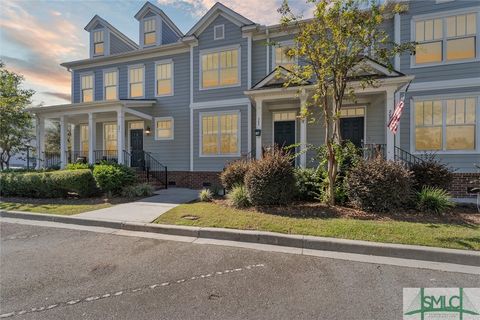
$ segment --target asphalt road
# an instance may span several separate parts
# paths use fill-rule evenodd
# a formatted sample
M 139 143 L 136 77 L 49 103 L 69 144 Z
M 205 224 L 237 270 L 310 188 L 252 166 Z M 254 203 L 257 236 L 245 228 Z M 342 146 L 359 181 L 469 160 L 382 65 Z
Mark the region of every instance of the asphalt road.
M 279 319 L 402 319 L 402 287 L 480 287 L 480 277 L 473 275 L 357 262 L 210 245 L 203 245 L 144 238 L 130 237 L 84 231 L 14 224 L 1 223 L 0 274 L 0 314 L 10 319 Z

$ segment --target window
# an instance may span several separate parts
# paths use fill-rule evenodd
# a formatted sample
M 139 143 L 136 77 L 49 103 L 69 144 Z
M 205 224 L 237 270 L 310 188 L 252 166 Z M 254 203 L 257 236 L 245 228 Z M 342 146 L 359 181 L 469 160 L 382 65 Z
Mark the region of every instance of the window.
M 140 98 L 144 96 L 144 67 L 142 66 L 138 66 L 136 67 L 131 67 L 129 70 L 129 96 L 132 98 Z
M 83 156 L 88 155 L 89 147 L 89 136 L 88 125 L 84 124 L 81 124 L 80 127 L 80 149 L 81 153 Z
M 93 42 L 94 55 L 103 55 L 104 53 L 104 32 L 103 30 L 101 31 L 95 31 L 93 34 L 93 38 L 94 38 Z
M 294 111 L 288 111 L 286 112 L 274 112 L 273 115 L 273 120 L 276 121 L 291 121 L 296 120 L 296 112 Z
M 202 88 L 210 88 L 230 86 L 234 86 L 239 84 L 239 49 L 231 49 L 223 51 L 215 52 L 204 54 L 201 57 Z
M 225 36 L 224 31 L 224 25 L 218 25 L 214 26 L 214 40 L 220 40 L 224 39 Z
M 156 34 L 155 19 L 147 19 L 149 20 L 144 20 L 144 44 L 145 46 L 150 45 L 152 45 L 156 43 Z
M 424 64 L 429 64 L 472 59 L 476 57 L 476 49 L 475 51 L 477 26 L 476 17 L 477 13 L 464 14 L 423 20 L 415 21 L 415 41 L 419 43 L 416 46 L 415 63 L 419 65 Z
M 104 126 L 104 150 L 107 151 L 107 155 L 109 151 L 117 151 L 117 124 L 115 123 L 105 123 Z
M 360 107 L 356 108 L 343 108 L 340 112 L 340 117 L 363 117 L 365 114 L 365 110 L 363 107 Z
M 453 151 L 457 150 L 472 151 L 476 149 L 475 145 L 476 127 L 476 111 L 477 99 L 472 97 L 461 98 L 442 100 L 428 100 L 415 102 L 415 149 L 418 151 Z
M 82 75 L 81 78 L 81 101 L 84 102 L 92 102 L 94 99 L 93 84 L 94 80 L 93 82 L 94 77 L 92 73 L 88 75 Z
M 239 113 L 218 113 L 214 114 L 205 114 L 201 115 L 201 155 L 207 156 L 224 155 L 229 155 L 234 156 L 238 155 L 240 150 L 239 141 Z
M 291 45 L 282 45 L 284 46 L 279 46 L 275 47 L 275 56 L 274 63 L 275 63 L 274 67 L 279 66 L 281 66 L 287 69 L 291 69 L 293 66 L 297 64 L 297 60 L 296 57 L 291 57 L 287 55 L 288 50 L 291 48 Z
M 160 96 L 173 95 L 173 62 L 158 62 L 156 65 L 156 95 Z
M 156 140 L 172 140 L 174 136 L 174 122 L 173 118 L 169 117 L 164 117 L 166 118 L 156 118 L 155 121 L 156 130 L 155 131 L 155 136 Z
M 118 85 L 118 78 L 117 76 L 118 74 L 116 70 L 110 70 L 112 71 L 108 71 L 104 72 L 104 99 L 107 100 L 116 100 L 118 97 L 117 93 Z

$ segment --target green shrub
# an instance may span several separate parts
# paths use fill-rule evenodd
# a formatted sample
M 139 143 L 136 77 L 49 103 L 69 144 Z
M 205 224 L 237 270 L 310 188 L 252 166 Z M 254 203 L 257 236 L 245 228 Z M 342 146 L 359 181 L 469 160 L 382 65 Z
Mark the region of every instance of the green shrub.
M 199 200 L 202 202 L 208 202 L 212 201 L 214 195 L 210 189 L 204 189 L 200 191 L 199 196 Z
M 325 172 L 319 167 L 315 169 L 311 168 L 296 168 L 294 171 L 295 176 L 296 194 L 297 199 L 302 200 L 311 200 L 320 199 L 322 196 L 322 191 L 324 187 Z
M 96 194 L 98 191 L 91 171 L 83 169 L 74 171 L 65 170 L 50 172 L 34 172 L 20 173 L 16 172 L 4 173 L 0 173 L 0 192 L 2 196 L 13 196 L 39 198 L 56 198 L 65 197 L 70 194 L 74 193 L 81 197 L 87 197 Z
M 254 205 L 271 205 L 288 204 L 295 195 L 295 181 L 294 170 L 292 166 L 291 157 L 279 150 L 275 149 L 266 153 L 262 159 L 252 162 L 245 176 L 245 184 L 249 197 L 250 202 Z
M 237 208 L 245 208 L 250 206 L 251 204 L 249 200 L 247 190 L 244 185 L 237 185 L 232 188 L 228 195 L 228 197 L 232 205 Z
M 237 160 L 227 165 L 227 166 L 223 171 L 220 176 L 221 182 L 225 189 L 230 190 L 237 185 L 244 184 L 244 178 L 249 168 L 250 162 L 243 160 Z
M 349 200 L 356 206 L 364 210 L 382 212 L 408 207 L 412 202 L 412 174 L 398 162 L 386 161 L 381 158 L 377 158 L 370 161 L 360 161 L 355 167 L 351 169 L 347 177 L 347 189 Z
M 415 164 L 411 167 L 414 177 L 414 186 L 417 191 L 421 191 L 425 187 L 429 187 L 438 188 L 446 190 L 450 189 L 453 179 L 453 172 L 447 165 L 442 163 L 437 160 L 434 154 L 429 154 L 425 156 L 425 157 L 423 162 L 419 162 Z
M 121 192 L 122 196 L 127 198 L 146 197 L 152 196 L 154 194 L 154 190 L 153 186 L 152 186 L 147 183 L 143 183 L 141 184 L 133 185 L 124 187 Z
M 93 175 L 98 186 L 103 192 L 108 193 L 119 194 L 122 188 L 134 184 L 136 181 L 136 177 L 134 171 L 130 168 L 126 166 L 122 165 L 114 164 L 100 164 L 94 166 Z
M 423 187 L 421 191 L 417 193 L 417 208 L 419 211 L 431 213 L 442 214 L 446 211 L 451 208 L 455 205 L 447 191 L 439 188 L 430 187 L 426 186 L 428 187 Z
M 93 170 L 93 165 L 85 163 L 70 163 L 66 165 L 65 169 L 67 170 L 71 170 L 88 169 Z

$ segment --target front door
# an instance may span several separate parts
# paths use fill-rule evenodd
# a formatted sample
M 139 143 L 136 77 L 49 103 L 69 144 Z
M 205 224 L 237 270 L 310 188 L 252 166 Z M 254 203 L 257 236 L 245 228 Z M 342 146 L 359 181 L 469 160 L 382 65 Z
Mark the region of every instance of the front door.
M 283 148 L 295 144 L 295 121 L 275 121 L 274 124 L 274 144 L 279 147 Z M 290 153 L 294 153 L 294 150 L 289 150 Z
M 342 141 L 349 141 L 353 143 L 357 147 L 361 148 L 364 140 L 364 117 L 352 117 L 348 118 L 340 118 L 340 129 Z
M 131 129 L 130 132 L 130 137 L 131 159 L 131 167 L 141 167 L 143 164 L 144 155 L 143 154 L 143 129 Z

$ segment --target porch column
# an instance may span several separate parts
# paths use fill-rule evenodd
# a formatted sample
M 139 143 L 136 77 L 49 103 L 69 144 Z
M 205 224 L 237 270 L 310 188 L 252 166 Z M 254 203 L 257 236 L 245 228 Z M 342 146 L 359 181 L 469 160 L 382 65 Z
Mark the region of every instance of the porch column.
M 257 160 L 262 158 L 262 120 L 263 104 L 263 100 L 258 98 L 255 99 L 256 105 L 256 133 L 255 131 L 256 139 L 256 158 Z
M 60 119 L 60 158 L 61 162 L 60 166 L 62 169 L 66 167 L 67 161 L 67 125 L 65 116 L 61 116 Z
M 300 165 L 301 169 L 306 167 L 307 157 L 306 151 L 307 145 L 307 120 L 305 116 L 302 116 L 301 120 L 300 118 Z M 306 107 L 307 97 L 307 96 L 304 91 L 300 96 L 300 106 L 302 112 Z
M 76 126 L 75 124 L 71 124 L 70 127 L 71 133 L 70 137 L 71 145 L 71 152 L 70 157 L 71 155 L 71 161 L 74 162 L 75 162 L 76 158 L 75 160 L 75 132 Z
M 119 109 L 117 112 L 117 153 L 118 163 L 120 164 L 124 164 L 124 156 L 123 151 L 125 148 L 125 113 L 123 109 Z
M 89 145 L 88 152 L 88 159 L 90 164 L 95 164 L 95 160 L 94 158 L 95 154 L 96 142 L 96 125 L 94 115 L 92 112 L 88 113 L 88 136 L 89 134 L 88 141 Z
M 44 164 L 45 138 L 45 119 L 42 117 L 37 115 L 36 118 L 36 169 L 40 169 L 43 168 Z
M 391 115 L 393 114 L 394 110 L 395 103 L 394 101 L 395 93 L 393 88 L 390 88 L 386 90 L 386 120 L 385 124 L 386 136 L 386 159 L 389 160 L 394 160 L 394 155 L 395 137 L 392 132 L 388 129 L 387 125 Z

